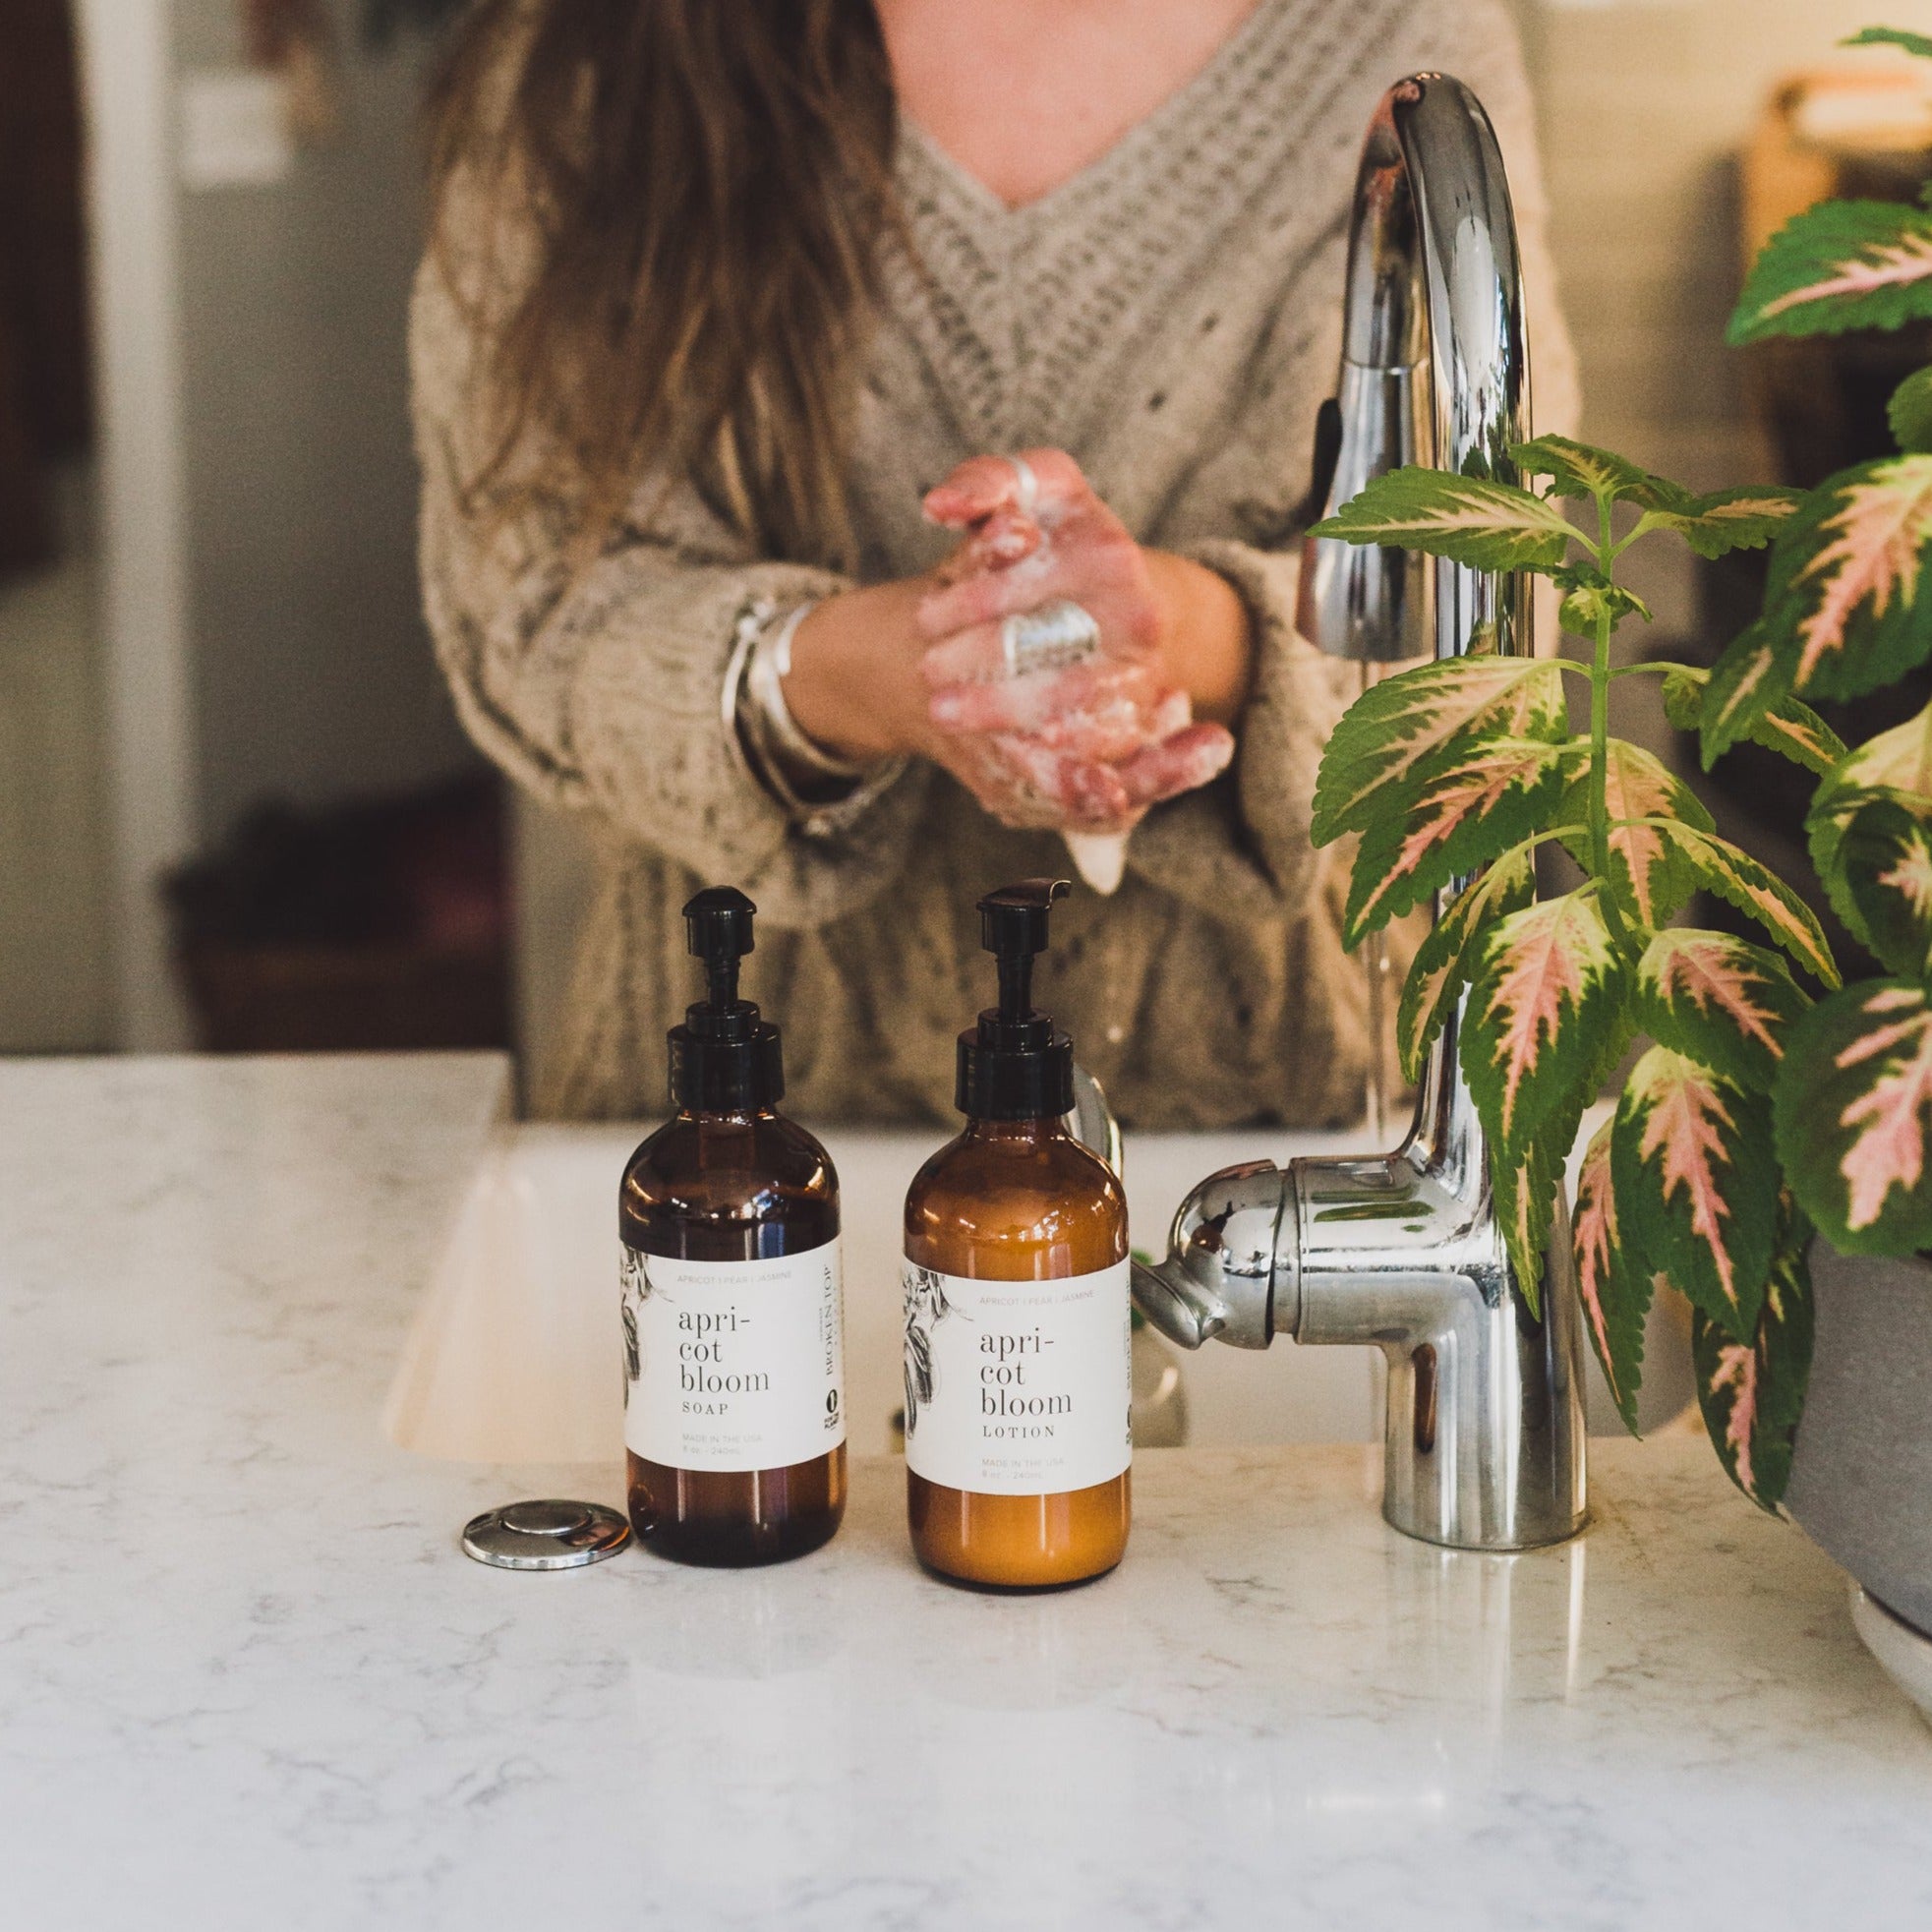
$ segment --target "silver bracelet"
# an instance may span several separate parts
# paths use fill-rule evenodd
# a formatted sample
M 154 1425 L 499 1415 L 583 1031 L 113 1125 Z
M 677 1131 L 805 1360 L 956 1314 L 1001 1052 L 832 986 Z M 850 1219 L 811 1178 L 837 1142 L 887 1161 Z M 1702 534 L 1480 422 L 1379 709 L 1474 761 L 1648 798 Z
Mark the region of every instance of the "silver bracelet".
M 885 789 L 904 770 L 904 759 L 862 764 L 842 759 L 818 746 L 797 725 L 784 699 L 782 679 L 789 671 L 791 639 L 814 603 L 808 602 L 779 616 L 772 601 L 761 597 L 748 603 L 738 616 L 722 694 L 723 719 L 730 746 L 742 771 L 806 833 L 830 835 L 841 807 L 859 805 Z
M 774 628 L 768 623 L 754 643 L 745 673 L 744 698 L 750 709 L 753 733 L 768 757 L 785 767 L 785 776 L 795 784 L 812 785 L 827 782 L 852 783 L 866 776 L 870 763 L 844 758 L 817 744 L 797 724 L 785 697 L 783 681 L 790 674 L 793 639 L 804 618 L 817 607 L 815 599 L 791 609 Z

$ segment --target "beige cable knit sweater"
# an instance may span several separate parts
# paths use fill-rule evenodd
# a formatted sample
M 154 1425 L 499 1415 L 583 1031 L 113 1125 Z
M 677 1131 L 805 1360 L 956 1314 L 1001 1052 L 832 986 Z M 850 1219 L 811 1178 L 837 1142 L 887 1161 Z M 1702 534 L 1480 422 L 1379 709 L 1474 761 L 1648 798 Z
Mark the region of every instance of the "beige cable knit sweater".
M 1509 159 L 1539 343 L 1540 424 L 1566 426 L 1572 388 L 1547 257 L 1528 93 L 1502 0 L 1264 0 L 1207 68 L 1099 160 L 1040 202 L 1011 212 L 909 127 L 898 172 L 924 277 L 894 248 L 883 262 L 886 302 L 865 368 L 850 493 L 866 582 L 925 569 L 947 546 L 919 517 L 920 495 L 969 453 L 1039 444 L 1067 447 L 1141 542 L 1188 554 L 1224 574 L 1250 606 L 1259 657 L 1233 768 L 1213 786 L 1155 809 L 1131 839 L 1124 885 L 1108 900 L 1079 886 L 1062 910 L 1036 987 L 1132 1125 L 1341 1122 L 1359 1113 L 1365 1060 L 1361 974 L 1338 945 L 1336 857 L 1310 849 L 1309 805 L 1321 745 L 1354 681 L 1293 633 L 1295 510 L 1308 491 L 1314 415 L 1336 376 L 1347 209 L 1364 127 L 1384 87 L 1421 67 L 1455 72 L 1485 99 Z M 955 1035 L 991 997 L 973 901 L 1012 878 L 1067 870 L 1059 839 L 1001 829 L 951 779 L 922 764 L 823 838 L 795 831 L 731 756 L 719 697 L 737 615 L 754 597 L 785 604 L 842 588 L 828 571 L 750 554 L 688 492 L 631 520 L 586 570 L 570 568 L 571 506 L 560 500 L 503 528 L 466 516 L 458 484 L 478 468 L 486 420 L 476 388 L 486 343 L 434 262 L 419 276 L 410 335 L 424 497 L 421 568 L 437 649 L 469 731 L 519 784 L 590 825 L 602 852 L 603 886 L 582 937 L 560 1052 L 531 1083 L 540 1113 L 643 1117 L 663 1107 L 666 1032 L 693 992 L 678 907 L 700 883 L 734 882 L 762 914 L 746 988 L 785 1028 L 790 1108 L 816 1117 L 951 1117 Z M 448 215 L 477 248 L 449 273 L 489 317 L 517 268 L 459 203 Z

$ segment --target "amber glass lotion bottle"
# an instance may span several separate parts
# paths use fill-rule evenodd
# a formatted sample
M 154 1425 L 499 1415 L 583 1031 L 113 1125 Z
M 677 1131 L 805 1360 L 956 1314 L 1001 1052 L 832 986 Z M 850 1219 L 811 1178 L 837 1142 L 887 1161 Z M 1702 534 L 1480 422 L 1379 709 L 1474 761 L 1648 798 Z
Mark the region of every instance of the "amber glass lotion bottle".
M 929 1159 L 912 1184 L 905 1209 L 905 1355 L 908 1522 L 915 1552 L 930 1569 L 978 1585 L 1031 1588 L 1067 1585 L 1109 1571 L 1123 1556 L 1130 1526 L 1131 1396 L 1128 1225 L 1125 1199 L 1113 1169 L 1072 1136 L 1064 1119 L 1074 1103 L 1072 1043 L 1030 1000 L 1032 959 L 1046 948 L 1049 908 L 1067 882 L 1035 879 L 981 899 L 982 943 L 998 957 L 999 1004 L 960 1036 L 957 1098 L 966 1130 Z
M 639 1146 L 623 1174 L 619 1202 L 629 1517 L 644 1545 L 684 1562 L 737 1566 L 784 1560 L 822 1546 L 839 1527 L 847 1498 L 838 1182 L 827 1152 L 813 1137 L 776 1111 L 784 1087 L 779 1030 L 737 994 L 739 959 L 752 950 L 753 902 L 730 887 L 701 891 L 684 907 L 690 951 L 705 963 L 708 994 L 669 1035 L 674 1117 Z

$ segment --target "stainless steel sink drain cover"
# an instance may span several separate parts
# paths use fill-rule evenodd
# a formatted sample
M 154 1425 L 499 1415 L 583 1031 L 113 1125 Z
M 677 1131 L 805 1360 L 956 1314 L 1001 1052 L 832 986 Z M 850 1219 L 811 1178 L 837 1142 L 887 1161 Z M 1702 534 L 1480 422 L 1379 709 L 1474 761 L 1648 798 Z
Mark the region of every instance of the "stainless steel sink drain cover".
M 630 1526 L 623 1516 L 603 1505 L 556 1498 L 520 1501 L 485 1512 L 466 1524 L 461 1541 L 466 1555 L 492 1566 L 520 1570 L 557 1570 L 592 1564 L 617 1552 L 631 1540 Z

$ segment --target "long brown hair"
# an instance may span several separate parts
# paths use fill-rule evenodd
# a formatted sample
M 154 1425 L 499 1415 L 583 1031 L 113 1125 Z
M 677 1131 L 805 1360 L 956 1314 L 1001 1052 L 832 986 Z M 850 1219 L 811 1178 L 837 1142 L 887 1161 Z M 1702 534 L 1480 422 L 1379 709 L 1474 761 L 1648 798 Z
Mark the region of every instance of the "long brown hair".
M 594 527 L 607 527 L 641 478 L 693 478 L 732 524 L 769 554 L 822 561 L 850 561 L 844 485 L 856 365 L 871 302 L 876 240 L 894 213 L 890 174 L 898 122 L 890 67 L 872 0 L 481 0 L 462 28 L 432 102 L 432 179 L 439 200 L 459 170 L 475 178 L 497 212 L 536 221 L 538 254 L 494 345 L 495 455 L 474 486 L 507 476 L 525 430 L 539 425 L 574 471 Z

